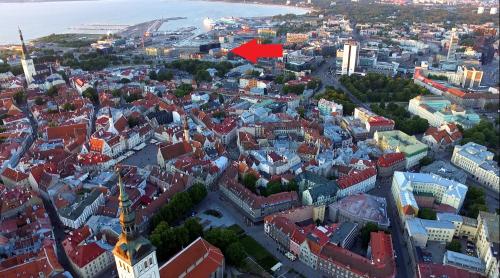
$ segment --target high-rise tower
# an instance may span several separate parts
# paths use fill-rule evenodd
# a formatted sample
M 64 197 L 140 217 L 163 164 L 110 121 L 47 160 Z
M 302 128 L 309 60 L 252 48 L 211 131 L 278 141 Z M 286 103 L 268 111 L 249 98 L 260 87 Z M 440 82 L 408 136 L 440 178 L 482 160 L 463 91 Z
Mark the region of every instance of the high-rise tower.
M 349 75 L 349 76 L 354 73 L 359 61 L 359 43 L 353 40 L 351 40 L 344 44 L 341 73 L 343 75 Z
M 28 85 L 29 85 L 34 82 L 34 78 L 36 75 L 36 71 L 33 60 L 30 56 L 27 50 L 22 33 L 21 29 L 19 27 L 18 29 L 19 33 L 21 42 L 22 44 L 22 55 L 21 62 L 25 76 Z
M 135 223 L 135 213 L 131 208 L 132 203 L 128 196 L 122 183 L 120 173 L 118 173 L 119 179 L 118 183 L 120 194 L 119 198 L 120 212 L 119 218 L 122 229 L 120 237 L 113 250 L 119 278 L 160 278 L 158 263 L 156 256 L 156 249 L 148 240 L 138 233 Z

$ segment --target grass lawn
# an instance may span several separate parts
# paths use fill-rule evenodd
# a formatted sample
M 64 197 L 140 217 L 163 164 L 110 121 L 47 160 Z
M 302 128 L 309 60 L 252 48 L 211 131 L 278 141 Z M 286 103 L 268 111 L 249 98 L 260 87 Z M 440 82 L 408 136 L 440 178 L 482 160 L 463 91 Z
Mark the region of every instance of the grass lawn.
M 267 272 L 272 267 L 278 262 L 269 252 L 250 236 L 246 235 L 239 240 L 244 247 L 247 254 L 255 259 L 257 263 L 263 267 Z
M 230 226 L 229 225 L 228 229 L 234 231 L 238 236 L 240 239 L 245 233 L 245 232 L 239 225 L 235 224 L 234 224 Z

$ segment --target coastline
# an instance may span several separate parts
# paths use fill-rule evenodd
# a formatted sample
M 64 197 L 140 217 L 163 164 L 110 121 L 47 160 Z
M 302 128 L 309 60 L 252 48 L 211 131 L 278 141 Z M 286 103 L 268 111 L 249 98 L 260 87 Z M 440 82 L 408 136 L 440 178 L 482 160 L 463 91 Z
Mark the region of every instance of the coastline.
M 244 0 L 234 0 L 236 1 L 230 0 L 188 0 L 190 1 L 194 1 L 215 2 L 220 2 L 225 3 L 240 4 L 255 5 L 259 6 L 278 7 L 282 8 L 285 7 L 290 8 L 301 9 L 306 11 L 304 14 L 314 11 L 314 7 L 310 7 L 294 6 L 287 5 L 274 3 L 265 3 L 257 1 L 248 2 Z M 83 1 L 81 0 L 75 0 L 78 1 Z
M 224 17 L 246 18 L 271 17 L 278 15 L 292 14 L 303 15 L 312 11 L 312 9 L 307 7 L 302 7 L 282 5 L 274 3 L 254 3 L 249 1 L 235 0 L 188 0 L 180 2 L 185 2 L 187 6 L 193 8 L 199 5 L 205 9 L 213 12 L 205 13 L 204 17 L 209 17 L 213 19 L 218 19 Z M 0 35 L 0 45 L 17 45 L 17 26 L 20 26 L 27 34 L 28 41 L 35 40 L 53 34 L 104 34 L 104 32 L 95 32 L 72 30 L 69 27 L 65 29 L 60 26 L 80 26 L 78 21 L 73 22 L 66 14 L 62 20 L 57 24 L 45 29 L 41 29 L 33 20 L 22 20 L 19 18 L 15 18 L 6 13 L 8 20 L 12 23 L 1 27 L 8 31 Z M 87 11 L 89 6 L 99 5 L 98 0 L 1 0 L 0 6 L 6 5 L 4 11 L 7 13 L 11 11 L 10 15 L 15 14 L 16 9 L 27 8 L 29 14 L 36 13 L 35 20 L 45 20 L 47 13 L 42 13 L 43 17 L 38 17 L 38 13 L 32 8 L 41 5 L 49 7 L 60 7 L 69 9 L 64 7 L 84 7 Z M 162 14 L 158 12 L 151 12 L 146 8 L 141 10 L 142 16 L 137 16 L 138 20 L 136 22 L 136 17 L 126 17 L 125 21 L 122 17 L 112 16 L 110 22 L 116 22 L 116 24 L 137 25 L 155 19 L 161 18 Z M 174 0 L 148 0 L 154 5 L 161 3 L 167 4 L 171 1 L 175 4 Z M 115 1 L 103 1 L 105 9 L 110 10 L 111 3 Z M 95 22 L 102 23 L 95 16 L 91 19 L 86 19 L 82 21 Z M 191 21 L 185 26 L 198 26 Z M 194 13 L 190 18 L 195 18 L 201 14 Z M 213 5 L 216 10 L 206 7 Z M 86 2 L 94 4 L 75 4 Z M 189 10 L 182 10 L 182 12 L 189 13 Z M 62 10 L 58 10 L 61 17 Z M 218 12 L 218 3 L 221 7 Z M 125 0 L 126 3 L 132 0 Z M 175 24 L 176 28 L 180 24 Z M 0 27 L 0 34 L 2 30 Z

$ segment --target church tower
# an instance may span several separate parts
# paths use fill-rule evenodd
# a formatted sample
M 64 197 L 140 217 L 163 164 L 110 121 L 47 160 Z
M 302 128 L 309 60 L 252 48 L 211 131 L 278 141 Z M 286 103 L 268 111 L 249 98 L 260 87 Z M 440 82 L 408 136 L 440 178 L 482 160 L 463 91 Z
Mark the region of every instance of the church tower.
M 120 194 L 119 198 L 120 212 L 119 218 L 122 229 L 120 237 L 113 250 L 119 278 L 160 278 L 159 270 L 155 248 L 147 239 L 140 235 L 136 228 L 135 221 L 135 213 L 131 208 L 132 203 L 128 196 L 122 183 L 120 173 L 118 173 L 119 179 L 118 183 Z
M 36 76 L 36 71 L 33 60 L 30 56 L 27 50 L 22 33 L 21 29 L 19 27 L 18 31 L 19 31 L 20 38 L 22 45 L 22 53 L 21 62 L 25 76 L 28 86 L 34 81 L 34 76 Z
M 183 137 L 184 141 L 189 143 L 190 141 L 189 131 L 189 127 L 188 123 L 187 116 L 184 116 L 183 119 L 183 129 L 184 129 L 183 133 Z

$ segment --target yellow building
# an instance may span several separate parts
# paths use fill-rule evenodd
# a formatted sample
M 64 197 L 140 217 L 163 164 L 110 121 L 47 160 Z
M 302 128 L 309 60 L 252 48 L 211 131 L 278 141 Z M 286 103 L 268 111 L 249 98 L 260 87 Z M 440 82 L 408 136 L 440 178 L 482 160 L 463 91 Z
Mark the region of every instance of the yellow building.
M 287 33 L 287 43 L 301 43 L 305 42 L 309 39 L 309 35 L 308 34 L 300 33 Z
M 500 276 L 499 269 L 500 235 L 500 225 L 499 227 L 500 219 L 500 215 L 480 211 L 478 218 L 478 235 L 476 244 L 479 256 L 486 264 L 486 274 L 488 278 L 497 278 Z

